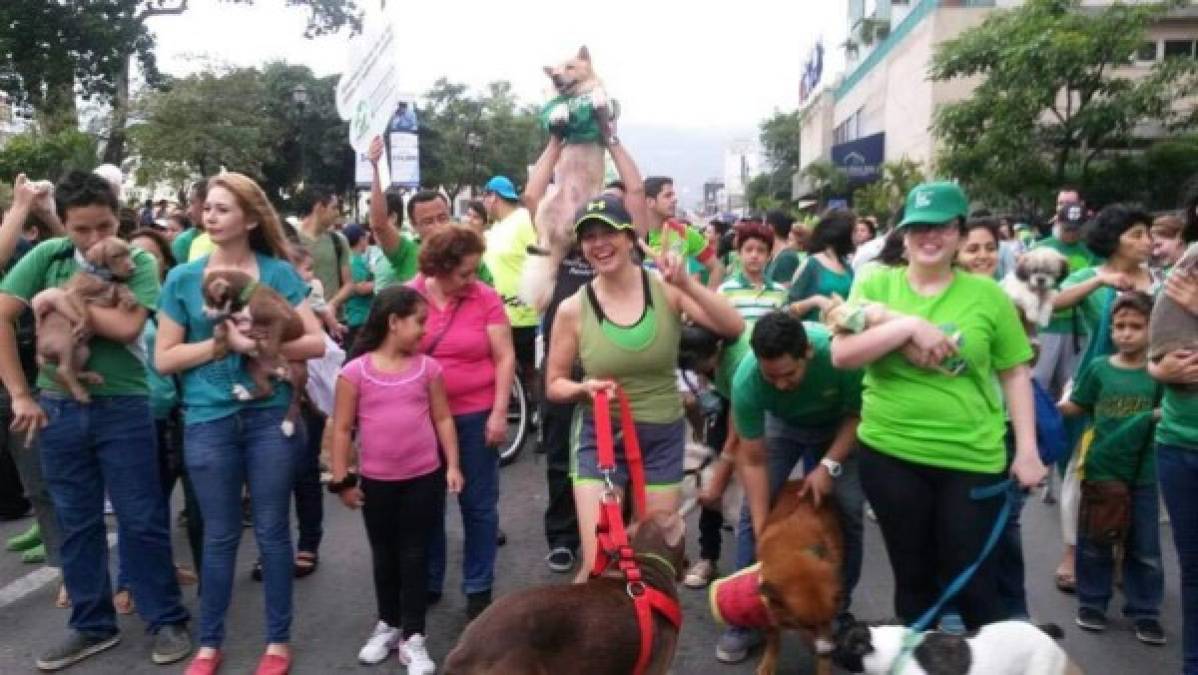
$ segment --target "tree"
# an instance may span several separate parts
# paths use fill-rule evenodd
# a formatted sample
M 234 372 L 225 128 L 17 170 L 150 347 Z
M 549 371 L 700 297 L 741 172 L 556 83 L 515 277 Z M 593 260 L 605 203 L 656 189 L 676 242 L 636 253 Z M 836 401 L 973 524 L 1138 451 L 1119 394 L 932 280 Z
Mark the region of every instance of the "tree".
M 73 129 L 69 129 L 52 134 L 25 133 L 10 138 L 0 151 L 0 184 L 11 185 L 18 173 L 25 173 L 32 179 L 56 180 L 68 171 L 74 169 L 89 171 L 95 166 L 96 142 L 92 136 Z
M 1167 59 L 1155 65 L 1146 76 L 1134 80 L 1119 69 L 1129 63 L 1142 43 L 1147 25 L 1177 2 L 1142 5 L 1115 4 L 1100 10 L 1081 11 L 1080 0 L 1030 0 L 1021 6 L 992 13 L 983 23 L 938 47 L 929 73 L 934 80 L 981 76 L 982 80 L 967 99 L 940 107 L 932 127 L 942 146 L 936 163 L 940 172 L 960 179 L 974 195 L 992 201 L 1023 201 L 1029 192 L 1040 193 L 1065 181 L 1073 170 L 1084 180 L 1093 162 L 1112 149 L 1131 147 L 1133 127 L 1151 119 L 1170 124 L 1190 124 L 1174 110 L 1174 104 L 1194 90 L 1195 61 L 1188 59 Z
M 104 159 L 118 165 L 125 155 L 125 135 L 130 102 L 130 74 L 132 59 L 136 58 L 149 84 L 157 85 L 161 80 L 154 58 L 155 37 L 145 23 L 154 16 L 183 15 L 189 8 L 189 0 L 4 0 L 0 5 L 0 86 L 22 102 L 32 103 L 42 120 L 53 121 L 46 130 L 77 125 L 74 109 L 74 88 L 76 84 L 85 97 L 99 96 L 113 104 Z M 361 17 L 356 0 L 283 0 L 286 6 L 308 8 L 309 15 L 304 37 L 333 32 L 346 25 L 359 29 Z M 238 3 L 251 3 L 255 0 L 223 0 Z
M 783 112 L 775 110 L 771 116 L 759 124 L 759 140 L 769 169 L 764 191 L 756 199 L 768 198 L 778 202 L 789 203 L 793 198 L 791 191 L 791 178 L 800 166 L 800 142 L 802 119 L 799 111 Z M 746 201 L 751 204 L 756 201 L 749 198 L 750 188 L 746 185 Z
M 803 176 L 811 181 L 821 203 L 826 203 L 830 198 L 838 196 L 845 196 L 849 187 L 849 182 L 845 173 L 838 167 L 829 161 L 825 160 L 816 160 L 803 169 Z
M 857 189 L 853 194 L 853 206 L 858 215 L 873 216 L 880 222 L 885 222 L 891 218 L 903 204 L 908 193 L 912 188 L 925 180 L 924 174 L 918 162 L 904 158 L 896 162 L 885 162 L 881 168 L 881 175 L 878 180 Z

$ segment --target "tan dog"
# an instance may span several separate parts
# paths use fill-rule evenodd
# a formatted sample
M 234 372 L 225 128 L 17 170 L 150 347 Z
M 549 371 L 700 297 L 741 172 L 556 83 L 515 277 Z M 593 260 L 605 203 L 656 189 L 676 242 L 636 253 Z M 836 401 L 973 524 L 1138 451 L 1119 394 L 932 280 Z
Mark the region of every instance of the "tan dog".
M 94 244 L 82 257 L 81 268 L 61 289 L 62 293 L 48 293 L 34 298 L 37 341 L 37 360 L 39 365 L 56 364 L 56 379 L 81 403 L 90 403 L 90 395 L 83 383 L 95 386 L 103 384 L 103 377 L 95 372 L 83 370 L 90 356 L 91 325 L 87 306 L 132 309 L 139 304 L 125 282 L 133 276 L 135 268 L 129 244 L 116 237 L 107 237 Z
M 598 143 L 566 143 L 554 168 L 554 181 L 538 205 L 534 220 L 538 235 L 538 255 L 529 255 L 521 278 L 520 298 L 542 312 L 551 299 L 558 267 L 573 242 L 574 217 L 585 202 L 599 194 L 603 186 L 605 148 Z M 601 82 L 594 72 L 588 50 L 584 45 L 575 55 L 556 66 L 544 68 L 557 95 L 575 99 L 588 98 L 602 129 L 608 124 L 611 113 L 607 95 Z M 567 124 L 570 114 L 569 105 L 561 102 L 548 111 L 550 126 Z
M 215 358 L 222 358 L 228 352 L 228 333 L 225 321 L 231 319 L 256 343 L 256 354 L 247 357 L 247 371 L 253 381 L 253 392 L 238 383 L 233 385 L 232 394 L 241 401 L 268 398 L 274 391 L 271 378 L 290 381 L 292 385 L 292 395 L 287 414 L 280 428 L 286 436 L 292 436 L 299 418 L 300 395 L 304 388 L 307 375 L 306 366 L 303 362 L 288 362 L 281 354 L 281 344 L 300 338 L 304 333 L 303 322 L 299 315 L 276 290 L 260 283 L 244 272 L 233 270 L 216 270 L 206 273 L 203 285 L 204 313 L 214 321 Z
M 640 637 L 635 611 L 623 577 L 617 571 L 585 582 L 524 589 L 501 597 L 468 626 L 446 661 L 444 675 L 508 675 L 521 674 L 620 675 L 631 673 L 639 655 Z M 684 566 L 685 526 L 678 514 L 656 511 L 629 529 L 629 539 L 647 584 L 676 599 L 676 585 Z M 664 675 L 672 664 L 678 634 L 673 624 L 654 613 L 652 654 L 646 674 Z
M 765 600 L 772 626 L 767 630 L 766 647 L 756 675 L 771 675 L 775 673 L 782 629 L 799 630 L 817 655 L 816 673 L 827 675 L 831 674 L 832 624 L 840 609 L 842 600 L 841 569 L 843 562 L 843 540 L 834 502 L 826 498 L 817 509 L 810 499 L 797 497 L 802 481 L 790 481 L 782 489 L 767 519 L 757 547 L 757 555 L 760 562 L 760 592 Z

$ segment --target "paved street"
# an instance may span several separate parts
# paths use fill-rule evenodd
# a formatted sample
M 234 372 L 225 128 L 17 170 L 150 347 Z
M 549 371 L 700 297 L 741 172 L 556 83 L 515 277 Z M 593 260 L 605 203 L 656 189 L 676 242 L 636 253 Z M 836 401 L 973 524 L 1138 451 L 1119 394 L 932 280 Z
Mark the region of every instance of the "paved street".
M 296 675 L 341 672 L 403 673 L 394 659 L 372 669 L 357 665 L 356 653 L 375 620 L 368 548 L 359 515 L 345 509 L 330 495 L 326 495 L 325 539 L 319 572 L 296 583 L 294 636 Z M 1177 568 L 1167 524 L 1163 531 L 1167 585 L 1163 621 L 1171 643 L 1162 649 L 1139 645 L 1125 622 L 1115 618 L 1107 635 L 1084 634 L 1072 624 L 1073 599 L 1051 588 L 1051 574 L 1059 552 L 1056 510 L 1032 499 L 1024 513 L 1031 605 L 1038 620 L 1061 623 L 1067 634 L 1063 644 L 1088 674 L 1173 674 L 1180 670 L 1180 624 Z M 12 554 L 0 554 L 0 674 L 32 672 L 34 656 L 62 634 L 68 612 L 52 607 L 56 583 Z M 500 550 L 496 592 L 500 595 L 519 587 L 563 582 L 540 562 L 545 552 L 540 517 L 545 503 L 541 457 L 527 450 L 517 463 L 503 470 L 501 512 L 509 543 Z M 236 592 L 229 618 L 225 673 L 251 673 L 261 650 L 262 602 L 260 585 L 250 580 L 249 569 L 255 557 L 252 536 L 247 529 L 238 565 Z M 714 644 L 719 633 L 708 612 L 705 593 L 683 589 L 685 625 L 675 664 L 674 673 L 751 674 L 756 660 L 737 666 L 723 666 L 713 659 Z M 150 638 L 144 634 L 139 618 L 122 617 L 123 641 L 119 646 L 68 671 L 81 674 L 181 673 L 182 665 L 158 667 L 149 662 Z M 891 615 L 889 570 L 876 525 L 867 521 L 866 570 L 853 607 L 859 618 L 876 619 Z M 430 614 L 430 650 L 440 664 L 465 624 L 463 597 L 452 591 Z M 810 664 L 796 640 L 786 641 L 781 673 L 810 673 Z M 451 566 L 447 590 L 453 591 L 459 579 L 460 528 L 455 507 L 451 507 Z M 22 531 L 30 521 L 0 524 L 0 538 Z M 182 534 L 176 530 L 176 559 L 189 560 Z M 187 604 L 195 611 L 195 587 L 185 588 Z M 697 550 L 693 528 L 688 539 L 692 553 Z M 41 581 L 42 585 L 22 596 L 22 589 Z M 725 545 L 725 561 L 731 560 L 731 545 Z

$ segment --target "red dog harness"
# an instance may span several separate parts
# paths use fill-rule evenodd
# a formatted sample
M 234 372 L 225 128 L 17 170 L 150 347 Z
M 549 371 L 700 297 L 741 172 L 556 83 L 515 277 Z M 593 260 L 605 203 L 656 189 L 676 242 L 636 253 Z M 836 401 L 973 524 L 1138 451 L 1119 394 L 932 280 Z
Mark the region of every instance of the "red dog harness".
M 598 469 L 604 475 L 605 487 L 600 504 L 600 514 L 596 530 L 598 548 L 591 572 L 592 577 L 599 576 L 614 563 L 627 583 L 626 589 L 634 604 L 640 636 L 640 648 L 633 675 L 643 675 L 649 664 L 654 633 L 653 612 L 657 612 L 680 630 L 681 614 L 677 601 L 666 594 L 645 584 L 625 529 L 619 497 L 611 478 L 615 471 L 614 438 L 610 413 L 608 392 L 602 391 L 593 396 Z M 627 395 L 617 386 L 616 395 L 619 402 L 625 454 L 631 485 L 635 518 L 643 518 L 646 510 L 646 490 L 643 460 Z

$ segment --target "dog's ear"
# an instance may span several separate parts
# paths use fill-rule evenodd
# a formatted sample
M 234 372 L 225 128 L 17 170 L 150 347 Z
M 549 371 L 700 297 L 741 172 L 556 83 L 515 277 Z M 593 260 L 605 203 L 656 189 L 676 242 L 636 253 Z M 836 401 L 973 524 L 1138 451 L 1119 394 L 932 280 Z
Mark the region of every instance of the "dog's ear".
M 102 240 L 93 245 L 84 252 L 84 259 L 93 266 L 100 267 L 106 267 L 106 242 Z
M 864 656 L 874 651 L 872 644 L 872 634 L 870 630 L 867 626 L 857 624 L 850 627 L 846 633 L 843 643 L 845 649 L 850 653 L 859 656 Z
M 1062 259 L 1057 261 L 1058 272 L 1056 281 L 1058 285 L 1064 281 L 1069 276 L 1070 272 L 1069 265 L 1067 260 Z
M 1029 280 L 1030 275 L 1028 271 L 1028 265 L 1022 258 L 1016 263 L 1015 274 L 1017 279 L 1024 282 L 1030 281 Z
M 217 276 L 209 280 L 206 285 L 208 289 L 210 298 L 213 303 L 219 303 L 225 299 L 229 286 L 229 281 L 221 277 Z
M 584 45 L 580 47 L 576 57 L 589 63 L 591 59 L 588 48 Z
M 551 78 L 554 76 L 554 70 L 552 67 L 548 66 L 544 66 L 543 69 L 544 73 Z

